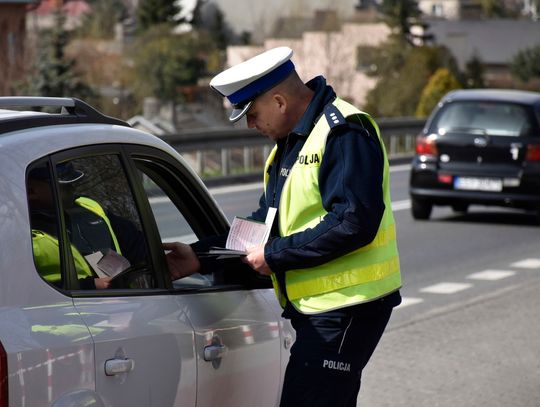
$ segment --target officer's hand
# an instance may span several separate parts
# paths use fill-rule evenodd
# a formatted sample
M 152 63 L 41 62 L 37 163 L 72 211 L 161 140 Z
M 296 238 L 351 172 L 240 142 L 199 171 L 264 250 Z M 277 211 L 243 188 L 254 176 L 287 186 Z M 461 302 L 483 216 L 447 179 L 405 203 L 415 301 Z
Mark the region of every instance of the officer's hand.
M 178 242 L 173 243 L 163 243 L 162 246 L 164 250 L 170 250 L 171 252 L 166 255 L 166 258 L 170 274 L 173 281 L 193 274 L 199 271 L 201 266 L 197 256 L 190 245 Z
M 265 275 L 271 275 L 272 271 L 268 265 L 265 260 L 264 253 L 264 246 L 259 246 L 248 249 L 248 254 L 244 257 L 242 259 L 243 262 L 249 265 L 249 266 L 260 274 Z
M 102 278 L 95 278 L 94 280 L 96 288 L 97 289 L 104 289 L 108 288 L 112 279 L 112 277 L 104 277 Z

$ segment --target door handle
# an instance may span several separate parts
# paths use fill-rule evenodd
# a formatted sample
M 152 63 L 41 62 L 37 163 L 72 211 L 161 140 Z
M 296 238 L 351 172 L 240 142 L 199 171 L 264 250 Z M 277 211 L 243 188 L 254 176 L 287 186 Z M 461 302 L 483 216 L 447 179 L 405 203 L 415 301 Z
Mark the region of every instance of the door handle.
M 220 344 L 211 344 L 213 345 L 206 346 L 204 349 L 204 356 L 203 356 L 205 361 L 212 361 L 221 359 L 221 358 L 227 354 L 228 350 L 227 346 Z
M 134 361 L 131 359 L 110 359 L 105 361 L 105 375 L 110 376 L 117 375 L 122 373 L 126 373 L 134 369 Z

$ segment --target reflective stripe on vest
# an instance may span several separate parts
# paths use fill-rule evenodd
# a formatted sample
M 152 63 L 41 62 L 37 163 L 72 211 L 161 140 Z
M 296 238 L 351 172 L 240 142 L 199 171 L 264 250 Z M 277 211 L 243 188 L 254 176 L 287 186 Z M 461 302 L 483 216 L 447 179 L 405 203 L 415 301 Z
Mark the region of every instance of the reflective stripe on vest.
M 371 117 L 337 97 L 333 104 L 349 122 L 360 122 L 360 116 L 369 120 L 375 129 L 384 155 L 383 194 L 385 210 L 375 238 L 370 244 L 324 264 L 315 267 L 286 271 L 285 276 L 286 293 L 290 301 L 298 311 L 306 314 L 322 312 L 371 301 L 384 296 L 400 288 L 401 282 L 399 259 L 397 248 L 394 218 L 392 213 L 389 186 L 389 169 L 388 162 L 378 127 Z M 299 154 L 296 162 L 291 169 L 283 188 L 279 204 L 279 227 L 281 236 L 287 236 L 315 226 L 322 221 L 327 212 L 323 206 L 318 183 L 319 168 L 322 161 L 330 128 L 324 114 L 315 125 Z M 264 174 L 265 187 L 268 183 L 268 170 L 274 159 L 277 149 L 276 145 L 268 157 Z M 275 290 L 281 305 L 285 306 L 285 297 L 281 294 L 276 278 L 272 275 Z
M 47 233 L 37 230 L 32 230 L 32 239 L 34 258 L 36 266 L 41 276 L 47 281 L 51 283 L 59 283 L 61 279 L 59 244 L 57 239 Z M 72 245 L 71 247 L 76 271 L 79 279 L 81 279 L 93 276 L 91 269 L 84 258 L 76 248 Z
M 118 254 L 122 254 L 120 248 L 119 244 L 110 222 L 105 212 L 99 203 L 89 198 L 85 197 L 80 197 L 75 200 L 76 204 L 90 211 L 98 216 L 104 220 L 107 226 L 115 247 L 115 250 Z

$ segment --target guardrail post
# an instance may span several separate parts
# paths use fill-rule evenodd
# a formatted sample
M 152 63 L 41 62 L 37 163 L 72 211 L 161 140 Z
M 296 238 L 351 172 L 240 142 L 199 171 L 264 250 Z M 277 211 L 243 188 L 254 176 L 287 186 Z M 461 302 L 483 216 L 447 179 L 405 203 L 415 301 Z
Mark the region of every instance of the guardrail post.
M 390 152 L 389 155 L 393 155 L 397 153 L 397 142 L 396 144 L 397 139 L 395 136 L 391 135 L 390 138 L 390 149 L 389 147 Z
M 196 150 L 195 161 L 195 171 L 199 174 L 203 174 L 204 166 L 204 151 L 200 150 L 198 150 L 197 152 Z
M 244 148 L 243 146 L 243 167 L 245 172 L 247 173 L 250 171 L 252 162 L 251 157 L 251 153 L 252 151 L 250 147 L 245 146 Z
M 223 148 L 220 150 L 221 156 L 221 175 L 225 176 L 230 175 L 230 158 L 229 149 L 227 148 Z
M 266 160 L 270 153 L 271 149 L 272 148 L 268 145 L 264 145 L 263 148 L 263 160 Z

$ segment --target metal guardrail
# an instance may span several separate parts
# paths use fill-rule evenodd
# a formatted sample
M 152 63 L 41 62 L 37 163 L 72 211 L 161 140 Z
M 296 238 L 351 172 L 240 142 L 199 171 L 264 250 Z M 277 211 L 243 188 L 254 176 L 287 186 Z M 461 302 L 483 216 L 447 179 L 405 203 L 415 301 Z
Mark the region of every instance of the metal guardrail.
M 161 136 L 161 138 L 182 154 L 202 178 L 206 180 L 225 177 L 257 175 L 259 176 L 267 156 L 273 146 L 273 141 L 251 129 L 220 128 L 218 129 L 204 129 L 191 131 L 179 134 Z M 425 123 L 425 119 L 409 118 L 386 118 L 377 121 L 390 159 L 411 156 L 414 152 L 416 136 L 420 133 Z

